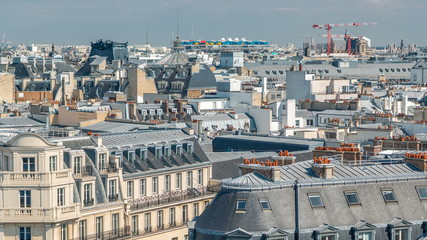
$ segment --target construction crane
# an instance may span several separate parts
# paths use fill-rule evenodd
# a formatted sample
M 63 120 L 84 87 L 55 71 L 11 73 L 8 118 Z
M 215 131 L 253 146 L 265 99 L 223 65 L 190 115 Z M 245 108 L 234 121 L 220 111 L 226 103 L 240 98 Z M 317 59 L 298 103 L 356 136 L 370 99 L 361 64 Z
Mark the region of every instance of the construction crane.
M 347 53 L 348 55 L 352 54 L 352 44 L 351 39 L 357 38 L 361 39 L 364 37 L 362 36 L 357 36 L 351 35 L 348 33 L 348 29 L 347 28 L 345 34 L 331 34 L 330 37 L 333 38 L 341 39 L 345 39 L 346 41 L 347 47 L 346 45 Z M 322 34 L 321 36 L 325 38 L 329 37 L 328 36 L 327 34 Z
M 362 26 L 375 25 L 378 23 L 341 23 L 337 24 L 327 24 L 317 25 L 313 25 L 313 28 L 322 29 L 326 29 L 327 31 L 327 54 L 330 55 L 332 51 L 331 47 L 332 43 L 332 38 L 331 29 L 334 27 L 355 27 Z

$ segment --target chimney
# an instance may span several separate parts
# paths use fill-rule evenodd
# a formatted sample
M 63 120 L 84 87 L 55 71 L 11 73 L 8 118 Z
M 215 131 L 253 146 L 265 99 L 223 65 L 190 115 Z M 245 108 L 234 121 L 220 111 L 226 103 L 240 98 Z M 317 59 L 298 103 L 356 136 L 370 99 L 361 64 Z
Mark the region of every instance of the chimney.
M 244 175 L 252 172 L 256 172 L 262 175 L 267 178 L 271 179 L 273 181 L 278 181 L 282 180 L 280 172 L 281 168 L 280 166 L 269 166 L 261 165 L 258 160 L 252 159 L 252 162 L 247 159 L 244 159 L 244 164 L 239 164 L 239 167 L 241 175 Z
M 97 147 L 101 147 L 103 145 L 102 141 L 102 137 L 98 134 L 93 134 L 92 138 L 91 136 L 93 142 L 94 141 L 96 143 Z
M 169 104 L 167 100 L 163 102 L 162 103 L 163 112 L 166 114 L 164 115 L 169 115 Z
M 334 174 L 334 165 L 329 162 L 331 161 L 327 158 L 320 158 L 316 159 L 315 157 L 313 164 L 312 162 L 312 169 L 319 178 L 323 178 L 328 179 L 333 178 Z
M 299 71 L 302 71 L 302 63 L 300 63 L 299 66 Z

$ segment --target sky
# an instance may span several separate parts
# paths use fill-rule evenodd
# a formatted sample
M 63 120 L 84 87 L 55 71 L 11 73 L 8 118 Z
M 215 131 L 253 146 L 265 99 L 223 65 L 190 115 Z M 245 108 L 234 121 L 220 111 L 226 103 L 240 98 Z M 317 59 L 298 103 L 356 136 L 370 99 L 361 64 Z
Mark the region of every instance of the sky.
M 217 40 L 223 38 L 244 38 L 252 40 L 264 40 L 282 45 L 293 43 L 299 47 L 311 36 L 315 36 L 316 42 L 327 42 L 322 36 L 327 31 L 312 28 L 313 24 L 364 22 L 375 22 L 379 24 L 372 26 L 352 27 L 348 29 L 350 34 L 357 36 L 365 36 L 371 39 L 374 46 L 384 46 L 388 44 L 400 44 L 400 39 L 404 39 L 405 44 L 414 43 L 420 46 L 427 46 L 427 32 L 424 25 L 427 20 L 427 0 L 258 0 L 100 0 L 0 0 L 0 38 L 5 34 L 7 42 L 18 44 L 45 43 L 61 45 L 87 45 L 99 39 L 107 39 L 132 44 L 146 44 L 147 28 L 149 43 L 154 46 L 170 46 L 172 40 L 178 32 L 181 39 L 192 39 Z M 344 26 L 332 29 L 332 34 L 343 34 L 345 30 Z M 177 8 L 179 13 L 179 27 L 177 32 Z

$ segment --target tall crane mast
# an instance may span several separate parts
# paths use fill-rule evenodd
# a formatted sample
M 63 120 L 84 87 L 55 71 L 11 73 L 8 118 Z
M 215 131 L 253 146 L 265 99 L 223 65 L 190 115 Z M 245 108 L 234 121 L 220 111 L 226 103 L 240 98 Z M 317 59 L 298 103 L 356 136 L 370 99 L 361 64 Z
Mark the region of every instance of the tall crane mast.
M 331 47 L 332 43 L 332 38 L 331 29 L 334 27 L 355 27 L 362 26 L 375 25 L 378 23 L 340 23 L 338 24 L 328 24 L 316 25 L 318 24 L 313 25 L 313 28 L 321 29 L 325 29 L 327 32 L 327 54 L 330 55 L 332 51 Z

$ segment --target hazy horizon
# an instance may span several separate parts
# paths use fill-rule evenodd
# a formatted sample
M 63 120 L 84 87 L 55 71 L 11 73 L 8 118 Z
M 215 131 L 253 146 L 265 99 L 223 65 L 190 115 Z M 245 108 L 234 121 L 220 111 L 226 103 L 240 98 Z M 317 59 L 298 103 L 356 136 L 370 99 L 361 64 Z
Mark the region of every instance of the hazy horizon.
M 46 0 L 17 0 L 2 2 L 0 12 L 0 37 L 6 32 L 6 41 L 18 44 L 40 43 L 63 45 L 87 45 L 99 39 L 107 39 L 122 42 L 128 41 L 130 45 L 145 44 L 148 25 L 149 43 L 154 46 L 169 46 L 177 31 L 177 7 L 179 11 L 179 34 L 182 39 L 194 39 L 217 40 L 223 38 L 244 38 L 252 40 L 264 40 L 282 45 L 293 43 L 300 48 L 308 36 L 326 34 L 325 30 L 313 29 L 312 24 L 363 22 L 378 22 L 376 26 L 349 27 L 350 34 L 357 36 L 365 36 L 371 39 L 373 46 L 385 46 L 389 44 L 400 45 L 400 38 L 404 39 L 405 45 L 414 43 L 420 46 L 426 46 L 426 33 L 422 30 L 426 17 L 427 1 L 419 0 L 400 1 L 396 0 L 361 0 L 357 1 L 343 0 L 306 0 L 298 1 L 276 0 L 259 1 L 247 0 L 218 0 L 214 2 L 190 0 L 124 0 L 120 1 L 108 0 L 80 0 L 68 1 Z M 343 34 L 345 30 L 344 26 L 332 29 L 333 34 Z M 316 36 L 317 42 L 327 42 L 324 38 Z

